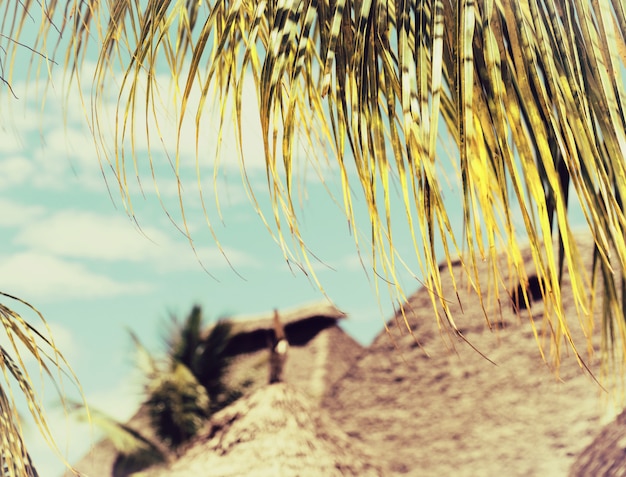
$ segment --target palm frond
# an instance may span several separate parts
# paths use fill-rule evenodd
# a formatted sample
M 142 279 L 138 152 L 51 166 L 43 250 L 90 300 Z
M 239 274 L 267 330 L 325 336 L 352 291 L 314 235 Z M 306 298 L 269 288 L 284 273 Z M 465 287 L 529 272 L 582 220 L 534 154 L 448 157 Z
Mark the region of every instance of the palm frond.
M 167 457 L 159 447 L 147 437 L 126 424 L 119 422 L 109 415 L 93 407 L 86 409 L 83 403 L 71 402 L 69 407 L 77 418 L 82 421 L 87 421 L 100 429 L 111 442 L 117 451 L 128 456 L 135 454 L 137 455 L 152 454 L 154 462 L 161 462 L 165 461 Z
M 626 192 L 626 129 L 624 68 L 626 61 L 626 10 L 621 0 L 480 0 L 476 1 L 308 0 L 213 0 L 206 2 L 116 0 L 109 2 L 72 0 L 63 12 L 56 2 L 48 3 L 36 48 L 51 34 L 51 23 L 66 37 L 64 66 L 71 81 L 80 81 L 81 65 L 90 42 L 100 51 L 88 110 L 105 165 L 113 170 L 130 214 L 133 210 L 128 179 L 136 174 L 135 137 L 141 129 L 150 139 L 151 125 L 160 123 L 155 104 L 164 94 L 155 78 L 165 69 L 182 95 L 178 98 L 178 135 L 190 108 L 197 128 L 196 143 L 201 144 L 200 123 L 206 105 L 214 100 L 223 112 L 231 102 L 235 110 L 235 128 L 242 152 L 242 91 L 250 76 L 257 91 L 269 191 L 273 202 L 272 227 L 287 259 L 309 262 L 292 199 L 298 137 L 320 144 L 336 159 L 342 179 L 343 201 L 349 223 L 354 226 L 355 185 L 367 206 L 375 271 L 397 286 L 396 269 L 402 266 L 394 247 L 391 183 L 398 183 L 420 270 L 442 325 L 458 332 L 441 291 L 438 246 L 443 248 L 447 260 L 465 250 L 468 254 L 463 263 L 473 285 L 482 297 L 476 278 L 478 260 L 491 262 L 489 284 L 507 281 L 494 260 L 500 248 L 508 254 L 510 268 L 522 282 L 526 276 L 519 253 L 523 242 L 531 243 L 537 275 L 545 284 L 556 348 L 564 341 L 575 347 L 570 335 L 572 323 L 562 312 L 560 279 L 567 270 L 578 308 L 586 319 L 591 317 L 588 274 L 578 266 L 580 256 L 568 212 L 574 207 L 582 210 L 597 251 L 597 272 L 605 279 L 604 327 L 613 326 L 606 346 L 626 346 L 626 336 L 618 281 L 626 267 L 625 219 L 623 202 Z M 457 234 L 443 198 L 442 173 L 451 168 L 437 143 L 447 136 L 456 143 L 456 155 L 447 159 L 459 170 L 462 192 L 463 230 Z M 99 106 L 112 87 L 118 95 L 116 134 L 113 152 L 100 133 Z M 1 2 L 5 10 L 4 34 L 18 40 L 27 17 L 36 9 L 30 1 L 11 10 L 11 2 Z M 187 160 L 176 153 L 172 165 L 179 185 L 181 162 Z M 287 235 L 295 236 L 296 251 L 287 245 Z M 7 58 L 14 58 L 16 45 L 8 45 Z M 200 102 L 191 104 L 192 92 L 200 91 Z M 184 233 L 190 233 L 182 209 Z M 251 190 L 252 202 L 260 209 Z
M 114 475 L 121 475 L 141 471 L 149 467 L 167 462 L 169 457 L 167 451 L 151 439 L 127 424 L 118 421 L 106 413 L 92 407 L 88 408 L 82 403 L 70 402 L 69 406 L 79 420 L 86 421 L 100 429 L 118 453 L 113 468 Z
M 130 337 L 135 347 L 136 353 L 136 362 L 139 369 L 144 375 L 149 380 L 156 378 L 161 372 L 162 367 L 158 361 L 152 355 L 149 351 L 141 342 L 137 335 L 131 330 L 129 330 Z
M 15 411 L 14 403 L 10 401 L 0 386 L 0 431 L 3 438 L 0 453 L 0 470 L 3 476 L 12 477 L 38 477 L 38 474 L 29 456 L 23 441 L 21 429 L 19 427 L 18 417 Z
M 196 435 L 206 421 L 209 414 L 210 400 L 205 388 L 199 383 L 191 371 L 184 365 L 179 363 L 171 371 L 161 374 L 158 379 L 152 380 L 148 386 L 148 398 L 146 402 L 148 408 L 152 426 L 159 438 L 175 449 Z
M 213 405 L 220 402 L 221 395 L 230 391 L 223 380 L 231 361 L 230 357 L 225 354 L 231 337 L 232 323 L 226 320 L 220 320 L 212 326 L 203 341 L 201 346 L 198 350 L 195 363 L 194 362 L 193 371 L 198 380 L 206 389 Z
M 221 396 L 226 390 L 222 379 L 231 361 L 225 352 L 231 337 L 232 324 L 227 320 L 220 320 L 206 329 L 202 319 L 202 312 L 201 307 L 195 305 L 183 323 L 178 322 L 176 317 L 172 317 L 172 327 L 169 331 L 166 339 L 167 351 L 167 358 L 170 370 L 174 369 L 180 364 L 185 365 L 207 391 L 211 401 L 216 406 Z M 138 341 L 136 337 L 133 338 L 138 349 L 147 352 Z
M 211 414 L 241 396 L 241 392 L 224 385 L 223 379 L 230 361 L 225 353 L 231 335 L 231 324 L 226 321 L 219 321 L 206 332 L 203 327 L 201 306 L 194 306 L 184 322 L 180 323 L 172 316 L 172 325 L 166 341 L 167 352 L 163 360 L 156 360 L 141 343 L 137 336 L 131 332 L 131 336 L 138 353 L 138 363 L 146 378 L 145 392 L 147 397 L 146 404 L 153 429 L 161 440 L 175 449 L 195 435 Z
M 171 359 L 173 363 L 182 363 L 190 369 L 194 367 L 195 355 L 201 340 L 202 328 L 202 312 L 199 306 L 195 305 L 183 324 L 179 324 L 174 320 L 173 326 L 176 327 L 169 332 L 168 345 L 168 355 Z
M 81 395 L 82 393 L 76 377 L 53 340 L 47 324 L 40 313 L 29 304 L 11 295 L 0 292 L 0 298 L 6 302 L 11 301 L 25 307 L 36 314 L 47 331 L 45 336 L 15 311 L 0 302 L 0 319 L 7 341 L 6 346 L 0 346 L 0 369 L 4 378 L 4 383 L 0 385 L 0 461 L 5 476 L 37 476 L 25 447 L 22 429 L 16 406 L 16 397 L 12 386 L 16 383 L 34 422 L 44 439 L 57 454 L 64 463 L 65 461 L 55 443 L 54 435 L 48 424 L 43 404 L 38 396 L 37 389 L 30 376 L 25 362 L 26 356 L 33 360 L 41 376 L 50 379 L 56 386 L 60 397 L 64 401 L 64 381 L 68 380 L 76 385 Z

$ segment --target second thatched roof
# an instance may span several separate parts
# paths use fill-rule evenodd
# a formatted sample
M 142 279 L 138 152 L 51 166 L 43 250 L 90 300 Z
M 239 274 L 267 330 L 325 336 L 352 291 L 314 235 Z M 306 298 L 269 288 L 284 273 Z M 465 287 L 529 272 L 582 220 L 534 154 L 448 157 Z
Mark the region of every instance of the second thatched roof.
M 517 316 L 506 294 L 518 285 L 513 277 L 503 282 L 499 301 L 487 298 L 486 291 L 495 285 L 488 281 L 487 263 L 479 263 L 477 275 L 485 295 L 481 298 L 471 288 L 468 278 L 457 262 L 452 268 L 459 295 L 447 270 L 443 271 L 443 297 L 459 297 L 449 303 L 456 323 L 471 345 L 438 329 L 428 291 L 422 288 L 405 303 L 405 317 L 399 312 L 388 324 L 389 331 L 381 333 L 353 367 L 331 386 L 323 401 L 323 407 L 344 431 L 376 449 L 392 475 L 452 475 L 456 477 L 491 476 L 566 475 L 575 455 L 592 440 L 601 419 L 600 389 L 571 354 L 562 358 L 557 381 L 554 369 L 542 361 L 529 316 L 532 312 L 540 339 L 549 353 L 548 327 L 542 318 L 549 310 L 539 296 Z M 566 319 L 576 320 L 576 310 L 571 291 L 569 275 L 564 274 L 562 296 Z M 583 265 L 590 268 L 593 262 L 593 243 L 580 239 Z M 523 254 L 529 277 L 536 273 L 532 266 L 532 250 L 526 249 Z M 575 330 L 571 336 L 583 351 L 586 343 L 582 330 Z M 598 374 L 598 358 L 584 356 L 591 369 Z M 486 324 L 486 315 L 491 321 L 491 330 Z M 504 260 L 500 270 L 508 270 Z M 604 475 L 593 472 L 580 475 Z M 593 345 L 600 345 L 597 335 Z
M 171 466 L 155 467 L 133 476 L 138 477 L 231 477 L 248 476 L 263 477 L 298 476 L 302 477 L 315 476 L 378 476 L 387 474 L 375 462 L 374 456 L 337 427 L 308 396 L 283 383 L 266 386 L 249 396 L 241 399 L 213 416 L 206 433 L 201 437 Z

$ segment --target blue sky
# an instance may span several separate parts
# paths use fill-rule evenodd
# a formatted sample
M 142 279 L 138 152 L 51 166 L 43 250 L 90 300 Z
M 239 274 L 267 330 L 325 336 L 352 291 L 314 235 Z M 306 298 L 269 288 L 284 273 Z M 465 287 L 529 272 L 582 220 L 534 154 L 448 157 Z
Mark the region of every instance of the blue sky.
M 203 132 L 202 183 L 208 216 L 230 263 L 221 254 L 210 234 L 198 196 L 193 127 L 187 126 L 181 148 L 183 195 L 187 220 L 197 253 L 196 257 L 187 239 L 172 222 L 181 226 L 177 189 L 166 155 L 157 147 L 152 150 L 160 196 L 156 194 L 146 162 L 148 155 L 145 140 L 138 136 L 136 145 L 142 182 L 140 186 L 129 163 L 131 199 L 138 223 L 131 221 L 106 163 L 101 169 L 91 133 L 86 126 L 78 93 L 70 97 L 68 110 L 63 112 L 58 92 L 62 91 L 61 77 L 54 71 L 44 109 L 32 83 L 27 86 L 19 77 L 11 84 L 18 98 L 4 98 L 0 130 L 0 290 L 30 301 L 46 317 L 57 343 L 78 376 L 88 403 L 123 420 L 132 414 L 141 398 L 141 381 L 134 370 L 133 350 L 127 329 L 133 329 L 149 349 L 159 351 L 170 313 L 183 317 L 195 303 L 203 306 L 207 321 L 226 315 L 254 314 L 326 299 L 313 280 L 296 266 L 288 267 L 281 251 L 252 206 L 242 182 L 232 133 L 223 135 L 220 171 L 215 183 L 220 199 L 222 221 L 214 204 L 213 161 L 217 133 L 209 115 Z M 327 188 L 339 195 L 340 183 L 336 168 L 321 161 L 321 180 L 302 149 L 298 162 L 297 210 L 306 244 L 318 259 L 312 265 L 328 297 L 350 316 L 343 327 L 361 343 L 368 343 L 380 330 L 394 308 L 382 281 L 380 299 L 376 296 L 373 273 L 362 268 L 370 266 L 366 214 L 357 194 L 356 213 L 360 220 L 362 253 L 359 257 L 344 212 L 328 195 Z M 261 209 L 267 213 L 269 208 L 260 132 L 253 107 L 245 111 L 245 152 L 247 173 Z M 69 433 L 55 394 L 47 387 L 43 399 L 51 406 L 50 419 L 60 445 L 72 462 L 89 447 L 88 430 L 69 421 Z M 31 428 L 27 431 L 30 448 L 43 477 L 58 475 L 62 467 Z M 395 245 L 412 266 L 413 245 L 406 226 L 399 225 Z M 175 142 L 173 112 L 164 110 L 161 133 L 171 155 Z M 420 285 L 408 272 L 399 274 L 406 292 L 412 292 Z M 110 102 L 102 107 L 103 118 L 113 124 Z M 447 200 L 458 201 L 458 193 L 451 184 Z M 460 206 L 456 206 L 451 218 L 460 218 Z M 247 104 L 256 104 L 250 89 Z M 167 217 L 160 202 L 164 203 L 172 218 Z M 400 211 L 398 224 L 405 222 Z

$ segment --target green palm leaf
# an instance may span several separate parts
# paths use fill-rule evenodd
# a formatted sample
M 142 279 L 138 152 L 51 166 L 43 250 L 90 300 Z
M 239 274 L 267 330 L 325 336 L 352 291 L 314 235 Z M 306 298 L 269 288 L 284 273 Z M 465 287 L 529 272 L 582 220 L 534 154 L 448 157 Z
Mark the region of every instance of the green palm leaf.
M 174 317 L 166 339 L 167 353 L 162 360 L 155 359 L 131 330 L 130 334 L 137 351 L 137 364 L 146 377 L 145 389 L 147 410 L 150 416 L 152 427 L 161 440 L 175 450 L 195 435 L 211 414 L 236 399 L 242 394 L 236 389 L 232 389 L 223 382 L 230 360 L 225 353 L 230 339 L 232 325 L 226 321 L 220 321 L 206 331 L 202 318 L 202 309 L 195 305 L 185 320 L 181 323 Z

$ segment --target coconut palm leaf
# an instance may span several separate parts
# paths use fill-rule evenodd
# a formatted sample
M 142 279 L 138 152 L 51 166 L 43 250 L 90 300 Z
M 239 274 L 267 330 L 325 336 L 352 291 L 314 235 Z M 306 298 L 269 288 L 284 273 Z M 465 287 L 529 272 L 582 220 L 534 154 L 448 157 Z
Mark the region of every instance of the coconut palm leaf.
M 230 340 L 232 328 L 232 323 L 225 320 L 220 320 L 211 327 L 203 340 L 202 345 L 198 350 L 195 363 L 194 362 L 193 371 L 198 380 L 206 389 L 214 405 L 219 404 L 223 394 L 231 395 L 234 390 L 225 385 L 223 380 L 229 365 L 231 364 L 231 357 L 226 354 Z
M 167 358 L 169 362 L 170 369 L 174 369 L 178 364 L 182 364 L 191 371 L 198 381 L 206 390 L 213 404 L 217 404 L 221 394 L 226 391 L 222 379 L 230 363 L 230 359 L 226 352 L 231 336 L 232 324 L 226 320 L 221 320 L 213 325 L 206 332 L 202 317 L 201 307 L 195 306 L 182 324 L 173 317 L 173 328 L 169 331 L 167 340 Z M 141 345 L 135 337 L 133 337 L 138 349 L 142 349 Z
M 142 345 L 135 335 L 131 333 L 132 338 L 138 350 L 138 365 L 145 374 L 145 389 L 146 399 L 145 403 L 149 417 L 151 427 L 160 440 L 174 450 L 187 440 L 195 435 L 210 414 L 211 401 L 207 391 L 186 365 L 178 361 L 173 361 L 169 355 L 166 361 L 157 362 Z M 119 439 L 134 439 L 124 428 L 120 428 L 112 421 L 104 420 L 108 435 L 124 445 L 125 440 Z M 130 449 L 132 453 L 139 451 L 139 455 L 145 453 L 146 449 L 136 448 L 134 444 Z M 135 444 L 142 444 L 138 440 Z M 108 430 L 113 423 L 113 428 Z
M 194 369 L 197 351 L 202 338 L 202 312 L 200 306 L 194 306 L 191 312 L 188 316 L 183 324 L 180 324 L 173 318 L 174 329 L 170 331 L 168 341 L 168 355 L 172 361 L 182 363 L 190 369 Z
M 28 45 L 35 51 L 45 51 L 47 56 L 33 55 L 33 71 L 56 53 L 45 48 L 50 35 L 58 35 L 69 86 L 82 80 L 81 67 L 90 44 L 99 52 L 87 112 L 106 167 L 112 169 L 130 215 L 134 213 L 128 178 L 137 175 L 135 144 L 137 133 L 144 131 L 150 143 L 152 125 L 160 122 L 156 105 L 166 93 L 156 80 L 159 70 L 169 73 L 175 86 L 179 135 L 185 117 L 191 114 L 197 127 L 197 151 L 201 151 L 200 121 L 208 105 L 215 101 L 223 113 L 232 102 L 239 147 L 242 141 L 242 91 L 251 77 L 258 94 L 259 120 L 263 133 L 268 183 L 273 205 L 272 218 L 264 218 L 290 261 L 309 263 L 292 200 L 296 166 L 296 140 L 320 145 L 337 161 L 343 185 L 342 197 L 349 223 L 355 224 L 353 203 L 357 189 L 367 205 L 375 271 L 397 286 L 396 271 L 403 263 L 393 246 L 392 184 L 397 183 L 425 285 L 430 290 L 438 321 L 460 335 L 441 289 L 436 245 L 442 243 L 448 262 L 462 251 L 468 252 L 463 262 L 474 288 L 478 260 L 490 261 L 490 283 L 504 283 L 510 271 L 524 282 L 527 273 L 520 257 L 520 242 L 531 242 L 537 275 L 544 282 L 556 359 L 564 342 L 574 347 L 569 328 L 579 324 L 563 314 L 560 289 L 563 270 L 568 269 L 583 327 L 591 328 L 590 283 L 602 279 L 605 299 L 603 327 L 609 349 L 626 344 L 621 277 L 626 267 L 624 198 L 626 194 L 626 127 L 624 73 L 626 58 L 626 8 L 622 0 L 431 0 L 421 1 L 363 0 L 212 0 L 201 2 L 164 0 L 132 1 L 128 0 L 48 2 L 44 6 L 28 0 L 18 3 L 1 1 L 6 64 L 12 65 L 26 21 L 41 10 L 41 34 Z M 591 275 L 580 267 L 569 212 L 573 207 L 581 209 L 595 242 L 597 261 Z M 443 198 L 442 174 L 451 167 L 458 169 L 462 191 L 463 233 L 455 236 Z M 118 96 L 115 141 L 111 150 L 99 110 L 111 87 Z M 506 273 L 496 266 L 496 250 L 506 249 L 510 263 Z M 456 144 L 453 157 L 445 157 L 439 144 L 447 136 Z M 187 159 L 176 153 L 172 163 L 180 191 L 180 163 Z M 182 229 L 189 235 L 181 194 Z M 288 246 L 287 235 L 295 236 L 296 250 Z M 192 92 L 201 91 L 198 103 L 191 103 Z M 478 289 L 480 297 L 492 291 Z
M 147 379 L 150 380 L 157 378 L 161 371 L 162 365 L 158 362 L 141 342 L 137 335 L 133 331 L 129 329 L 129 334 L 136 350 L 136 362 L 137 366 Z
M 167 352 L 162 360 L 155 359 L 131 330 L 130 334 L 137 351 L 137 362 L 146 378 L 146 404 L 153 428 L 161 440 L 175 449 L 195 435 L 211 414 L 240 397 L 241 393 L 236 389 L 230 388 L 222 382 L 231 359 L 225 354 L 230 340 L 231 324 L 226 321 L 219 321 L 205 332 L 201 307 L 195 305 L 185 320 L 181 323 L 172 317 L 173 325 L 166 340 Z
M 158 463 L 167 461 L 168 456 L 159 446 L 150 439 L 126 424 L 119 422 L 107 414 L 91 407 L 88 411 L 83 403 L 71 402 L 69 407 L 75 414 L 79 420 L 84 420 L 96 426 L 101 430 L 114 446 L 115 450 L 129 459 L 138 462 L 143 461 L 145 464 L 142 468 Z
M 206 421 L 209 414 L 210 400 L 205 388 L 199 383 L 194 375 L 185 365 L 178 363 L 172 370 L 162 373 L 158 378 L 151 381 L 147 387 L 148 398 L 146 402 L 148 408 L 152 426 L 159 438 L 175 449 L 195 435 Z
M 37 389 L 30 376 L 24 362 L 27 356 L 34 361 L 41 375 L 51 379 L 64 403 L 64 379 L 74 383 L 82 395 L 77 379 L 54 342 L 47 324 L 39 312 L 29 304 L 13 296 L 0 292 L 0 298 L 6 302 L 10 301 L 28 308 L 40 318 L 46 329 L 45 336 L 15 311 L 0 303 L 0 319 L 6 339 L 6 345 L 0 345 L 0 369 L 5 380 L 0 385 L 0 448 L 0 468 L 5 476 L 26 476 L 30 477 L 38 475 L 25 448 L 20 417 L 15 406 L 16 397 L 13 388 L 16 383 L 22 396 L 27 405 L 34 423 L 50 447 L 56 451 L 61 459 L 66 462 L 55 443 L 53 434 L 48 425 L 43 404 L 37 394 Z
M 0 407 L 3 411 L 0 420 L 0 429 L 3 436 L 5 436 L 0 455 L 0 470 L 3 476 L 12 477 L 14 476 L 37 477 L 38 473 L 33 465 L 23 442 L 21 429 L 19 428 L 18 417 L 14 412 L 14 405 L 8 398 L 1 387 L 0 390 Z

